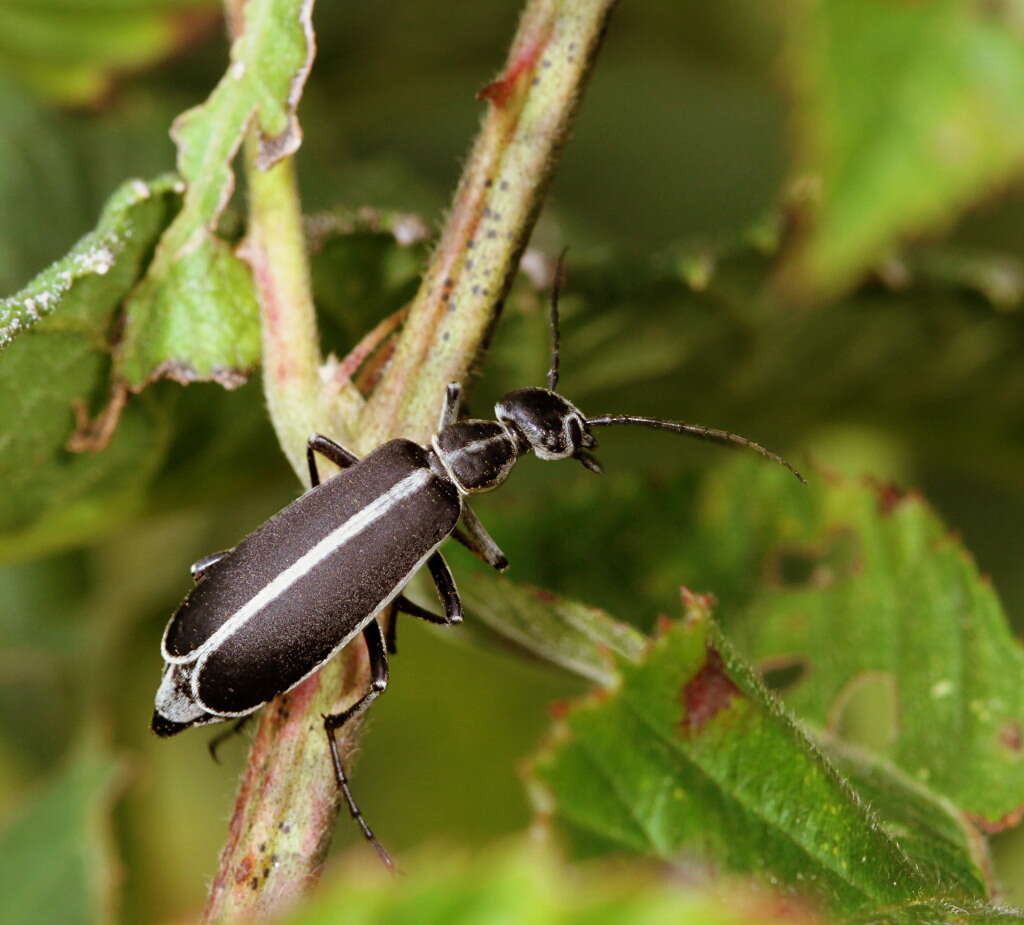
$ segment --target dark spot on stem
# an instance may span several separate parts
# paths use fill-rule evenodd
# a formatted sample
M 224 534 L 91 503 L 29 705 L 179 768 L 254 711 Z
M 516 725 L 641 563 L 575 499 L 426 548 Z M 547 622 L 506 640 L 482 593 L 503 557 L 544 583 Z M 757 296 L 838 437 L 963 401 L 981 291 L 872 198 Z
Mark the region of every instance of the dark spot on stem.
M 241 884 L 245 882 L 249 877 L 252 871 L 253 866 L 253 859 L 250 854 L 246 854 L 239 863 L 235 873 L 235 879 L 236 883 Z

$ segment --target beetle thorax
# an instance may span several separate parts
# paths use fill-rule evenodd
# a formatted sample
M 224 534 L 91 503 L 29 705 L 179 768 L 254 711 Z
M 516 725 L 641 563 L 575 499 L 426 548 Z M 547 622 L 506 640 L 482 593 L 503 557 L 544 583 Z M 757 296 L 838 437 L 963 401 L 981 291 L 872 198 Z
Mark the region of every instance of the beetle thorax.
M 434 450 L 445 471 L 463 494 L 476 493 L 494 489 L 504 482 L 521 452 L 518 442 L 506 426 L 497 422 L 478 420 L 463 420 L 444 428 L 432 440 Z

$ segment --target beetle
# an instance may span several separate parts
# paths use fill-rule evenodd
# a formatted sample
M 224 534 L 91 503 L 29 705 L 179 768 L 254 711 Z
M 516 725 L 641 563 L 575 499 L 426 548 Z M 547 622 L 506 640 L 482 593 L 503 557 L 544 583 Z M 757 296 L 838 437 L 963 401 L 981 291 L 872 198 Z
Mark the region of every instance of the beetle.
M 441 625 L 461 623 L 462 607 L 452 574 L 438 547 L 452 536 L 500 572 L 509 562 L 466 502 L 467 496 L 495 489 L 505 481 L 518 458 L 530 452 L 543 461 L 574 459 L 593 472 L 602 471 L 591 452 L 598 446 L 592 430 L 610 425 L 634 424 L 751 449 L 801 475 L 782 458 L 742 436 L 702 426 L 631 415 L 586 416 L 557 390 L 559 371 L 558 295 L 561 260 L 551 292 L 551 361 L 546 388 L 530 387 L 509 392 L 495 406 L 495 420 L 459 420 L 460 385 L 448 385 L 437 431 L 428 447 L 406 439 L 391 440 L 361 459 L 326 436 L 315 434 L 308 439 L 307 456 L 311 488 L 232 548 L 201 558 L 190 568 L 195 584 L 167 625 L 160 647 L 165 665 L 155 700 L 152 729 L 159 736 L 172 736 L 187 728 L 236 719 L 236 726 L 270 700 L 298 685 L 360 634 L 367 648 L 372 681 L 369 690 L 346 711 L 323 717 L 337 787 L 363 833 L 388 865 L 391 861 L 356 806 L 341 759 L 335 732 L 368 707 L 388 685 L 387 652 L 395 652 L 395 620 L 398 612 Z M 424 609 L 401 594 L 405 584 L 425 565 L 438 591 L 443 616 Z M 323 483 L 318 475 L 317 453 L 335 463 L 342 471 Z M 384 632 L 377 617 L 393 604 Z

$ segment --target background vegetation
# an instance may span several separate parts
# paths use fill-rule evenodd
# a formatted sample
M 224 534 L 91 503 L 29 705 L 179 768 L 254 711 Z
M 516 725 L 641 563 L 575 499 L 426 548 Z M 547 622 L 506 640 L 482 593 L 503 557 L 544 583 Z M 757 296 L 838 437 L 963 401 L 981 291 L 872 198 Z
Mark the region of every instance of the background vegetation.
M 803 921 L 818 915 L 852 921 L 1010 921 L 989 903 L 1024 904 L 1024 661 L 1015 637 L 1024 619 L 1024 329 L 1024 200 L 1015 182 L 1024 150 L 1024 7 L 1015 2 L 816 0 L 782 11 L 729 1 L 712 4 L 652 2 L 619 6 L 531 244 L 546 255 L 571 245 L 564 298 L 563 390 L 588 412 L 635 412 L 723 426 L 770 445 L 810 473 L 807 490 L 766 464 L 665 435 L 610 430 L 601 439 L 605 477 L 529 460 L 476 508 L 513 563 L 508 578 L 593 605 L 647 634 L 667 615 L 649 656 L 633 635 L 615 636 L 621 673 L 584 638 L 605 625 L 591 615 L 572 620 L 526 591 L 497 583 L 457 548 L 449 555 L 471 607 L 466 627 L 447 632 L 405 623 L 388 693 L 374 708 L 354 778 L 362 808 L 411 875 L 397 887 L 376 878 L 354 826 L 339 825 L 325 893 L 295 921 L 328 921 L 343 906 L 353 921 L 486 921 L 485 913 L 601 921 Z M 221 846 L 246 745 L 233 741 L 212 764 L 201 731 L 160 742 L 148 730 L 163 624 L 188 586 L 187 563 L 233 543 L 299 490 L 270 426 L 257 376 L 238 388 L 158 380 L 130 399 L 110 446 L 98 453 L 67 452 L 77 398 L 96 416 L 109 399 L 111 311 L 138 280 L 179 203 L 173 179 L 172 119 L 210 94 L 228 60 L 217 4 L 187 0 L 29 3 L 0 4 L 0 215 L 0 406 L 0 819 L 0 890 L 19 921 L 185 921 L 201 907 Z M 473 97 L 500 69 L 520 10 L 517 3 L 322 4 L 315 12 L 318 55 L 299 110 L 305 139 L 297 160 L 323 346 L 339 356 L 414 295 L 430 242 L 399 243 L 390 229 L 412 213 L 431 231 L 441 222 L 484 104 Z M 542 382 L 547 365 L 546 295 L 520 275 L 472 387 L 469 408 L 481 416 L 506 389 Z M 548 654 L 583 653 L 590 668 L 568 672 L 493 644 L 469 623 L 515 638 L 519 619 L 554 635 Z M 531 822 L 574 859 L 625 853 L 641 866 L 598 875 L 585 863 L 517 848 Z M 237 241 L 244 225 L 244 190 L 221 219 L 224 240 Z M 596 682 L 622 686 L 567 716 L 564 703 Z M 692 693 L 712 676 L 718 694 L 706 719 Z M 21 290 L 94 228 L 98 238 Z M 220 332 L 243 360 L 251 346 L 231 328 Z M 122 188 L 132 176 L 150 181 L 147 197 Z M 116 252 L 106 270 L 96 264 L 97 243 Z

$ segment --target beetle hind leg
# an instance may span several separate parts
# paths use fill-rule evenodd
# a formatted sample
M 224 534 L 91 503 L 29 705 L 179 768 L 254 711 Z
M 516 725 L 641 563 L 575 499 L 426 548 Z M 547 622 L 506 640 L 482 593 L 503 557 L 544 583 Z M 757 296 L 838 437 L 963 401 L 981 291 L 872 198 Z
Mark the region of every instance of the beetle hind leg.
M 335 732 L 360 714 L 386 689 L 388 681 L 388 667 L 382 632 L 376 619 L 369 622 L 362 633 L 367 647 L 372 680 L 370 690 L 353 705 L 340 713 L 323 716 L 325 733 L 327 737 L 337 786 L 342 795 L 353 818 L 359 826 L 365 838 L 370 842 L 385 865 L 390 869 L 394 869 L 394 864 L 390 856 L 378 840 L 359 809 L 352 794 L 342 761 L 339 747 Z

